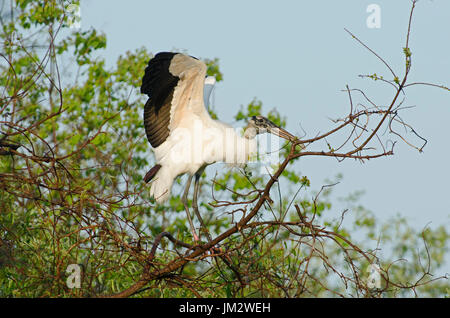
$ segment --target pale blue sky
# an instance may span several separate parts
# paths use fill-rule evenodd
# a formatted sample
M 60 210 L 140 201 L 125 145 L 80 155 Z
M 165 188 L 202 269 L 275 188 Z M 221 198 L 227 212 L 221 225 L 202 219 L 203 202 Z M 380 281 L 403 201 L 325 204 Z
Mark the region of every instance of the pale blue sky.
M 343 29 L 348 29 L 380 54 L 401 74 L 404 62 L 402 54 L 410 8 L 410 0 L 369 1 L 359 0 L 336 1 L 332 0 L 310 1 L 206 1 L 81 0 L 81 28 L 86 29 L 92 26 L 106 33 L 108 42 L 104 55 L 111 64 L 120 54 L 144 46 L 150 51 L 186 50 L 189 54 L 203 58 L 219 58 L 224 80 L 215 88 L 215 108 L 222 120 L 230 122 L 241 105 L 245 105 L 255 97 L 263 102 L 265 111 L 275 108 L 288 119 L 288 130 L 301 135 L 300 124 L 310 136 L 333 127 L 328 117 L 335 118 L 348 112 L 348 96 L 340 91 L 347 84 L 351 87 L 365 89 L 380 104 L 388 104 L 391 91 L 382 85 L 358 78 L 359 74 L 380 74 L 388 76 L 387 69 L 372 55 L 356 43 Z M 406 105 L 418 107 L 404 111 L 402 118 L 413 126 L 429 142 L 422 154 L 400 142 L 396 146 L 395 156 L 371 161 L 364 164 L 350 160 L 339 163 L 331 158 L 302 158 L 296 170 L 310 178 L 313 188 L 319 189 L 326 179 L 342 173 L 345 179 L 333 189 L 337 198 L 358 190 L 366 190 L 361 203 L 385 220 L 397 212 L 411 220 L 411 224 L 420 230 L 430 221 L 432 227 L 442 224 L 450 225 L 450 145 L 449 141 L 450 95 L 447 91 L 426 87 L 409 88 Z M 450 28 L 450 0 L 420 0 L 414 16 L 410 46 L 413 54 L 413 68 L 409 78 L 413 81 L 429 81 L 450 86 L 449 32 Z M 381 29 L 369 29 L 366 24 L 368 4 L 379 4 L 381 11 Z

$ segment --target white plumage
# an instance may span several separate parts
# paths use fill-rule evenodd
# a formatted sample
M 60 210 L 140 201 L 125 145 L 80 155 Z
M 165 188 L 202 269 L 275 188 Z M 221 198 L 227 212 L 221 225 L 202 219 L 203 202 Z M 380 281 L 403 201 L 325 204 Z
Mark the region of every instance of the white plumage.
M 239 165 L 244 163 L 250 159 L 257 151 L 256 139 L 250 139 L 240 136 L 234 128 L 211 118 L 206 116 L 200 117 L 192 112 L 180 121 L 178 127 L 173 130 L 165 142 L 158 147 L 154 149 L 155 158 L 157 163 L 162 165 L 150 186 L 150 193 L 155 199 L 157 203 L 164 203 L 169 197 L 173 181 L 178 176 L 187 173 L 194 176 L 200 169 L 206 165 L 218 162 L 222 162 Z

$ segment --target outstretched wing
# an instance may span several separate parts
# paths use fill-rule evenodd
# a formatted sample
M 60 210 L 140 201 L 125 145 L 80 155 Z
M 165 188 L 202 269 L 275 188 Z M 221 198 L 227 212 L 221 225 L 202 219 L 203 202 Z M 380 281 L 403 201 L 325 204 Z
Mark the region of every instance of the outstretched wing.
M 170 134 L 177 126 L 183 116 L 183 112 L 205 112 L 203 99 L 204 87 L 204 81 L 206 73 L 206 65 L 196 58 L 179 53 L 165 52 L 160 52 L 153 57 L 149 62 L 142 81 L 141 92 L 148 95 L 149 99 L 144 108 L 144 124 L 147 137 L 151 145 L 155 148 L 164 143 Z

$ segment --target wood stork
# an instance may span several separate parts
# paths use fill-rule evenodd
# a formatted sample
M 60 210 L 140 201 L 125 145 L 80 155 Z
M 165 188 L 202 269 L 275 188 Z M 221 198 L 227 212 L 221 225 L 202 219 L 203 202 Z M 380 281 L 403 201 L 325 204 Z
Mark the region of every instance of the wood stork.
M 171 189 L 175 178 L 184 174 L 189 175 L 182 199 L 193 236 L 195 241 L 199 240 L 192 221 L 187 202 L 187 197 L 192 179 L 195 175 L 194 194 L 192 204 L 201 226 L 205 228 L 198 209 L 197 200 L 199 188 L 199 179 L 206 166 L 215 162 L 223 162 L 231 164 L 244 164 L 256 153 L 257 147 L 255 138 L 257 134 L 268 132 L 292 141 L 297 138 L 278 126 L 263 116 L 254 116 L 250 118 L 242 136 L 230 126 L 217 120 L 211 118 L 205 106 L 205 100 L 209 99 L 209 93 L 203 94 L 216 81 L 206 78 L 207 65 L 196 58 L 181 53 L 165 52 L 159 52 L 149 62 L 142 80 L 141 93 L 150 96 L 144 107 L 144 124 L 147 137 L 154 150 L 156 164 L 144 177 L 144 182 L 148 182 L 154 178 L 150 186 L 150 193 L 157 203 L 162 203 L 170 197 Z

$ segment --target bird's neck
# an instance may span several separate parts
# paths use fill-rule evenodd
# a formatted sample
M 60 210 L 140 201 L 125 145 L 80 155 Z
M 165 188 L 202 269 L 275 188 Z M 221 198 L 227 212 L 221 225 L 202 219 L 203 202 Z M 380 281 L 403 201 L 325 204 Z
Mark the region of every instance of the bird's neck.
M 230 136 L 231 138 L 226 138 L 225 151 L 225 155 L 224 162 L 232 164 L 243 164 L 249 161 L 256 152 L 256 139 L 251 137 L 250 135 L 246 136 L 244 132 L 243 138 L 240 134 L 236 133 Z

